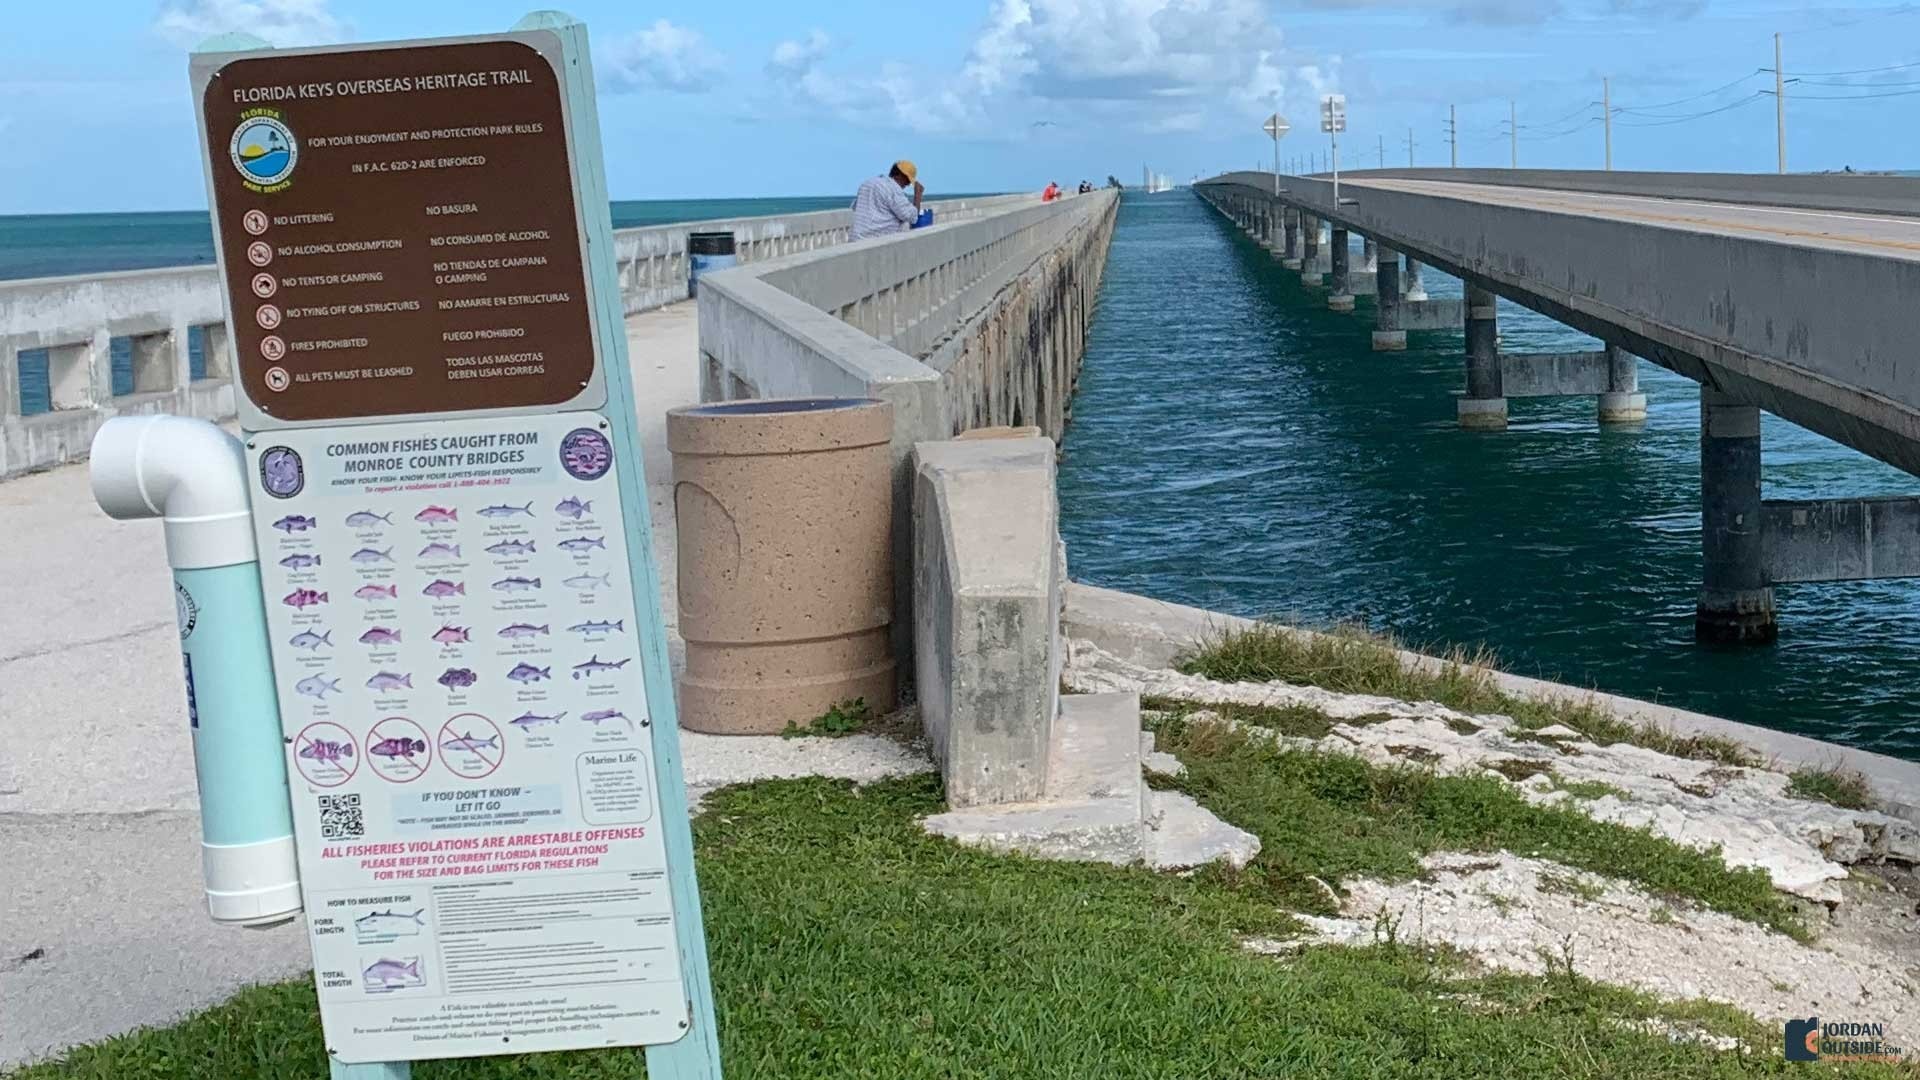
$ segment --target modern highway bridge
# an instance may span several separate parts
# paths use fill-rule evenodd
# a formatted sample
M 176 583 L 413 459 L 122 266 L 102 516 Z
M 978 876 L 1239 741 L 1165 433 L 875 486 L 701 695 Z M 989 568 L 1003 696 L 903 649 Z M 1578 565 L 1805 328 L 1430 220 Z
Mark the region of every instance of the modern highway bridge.
M 1644 420 L 1631 357 L 1637 355 L 1701 383 L 1703 575 L 1695 629 L 1702 640 L 1763 643 L 1776 637 L 1773 584 L 1920 576 L 1920 498 L 1762 501 L 1759 411 L 1766 410 L 1910 472 L 1920 474 L 1920 296 L 1920 180 L 1885 177 L 1432 169 L 1343 173 L 1336 193 L 1331 178 L 1233 172 L 1199 184 L 1197 191 L 1313 285 L 1326 279 L 1331 309 L 1353 310 L 1355 294 L 1374 294 L 1375 349 L 1405 348 L 1406 331 L 1461 327 L 1465 335 L 1465 391 L 1458 403 L 1463 427 L 1503 430 L 1509 397 L 1592 394 L 1602 423 Z M 1495 296 L 1501 296 L 1603 340 L 1605 351 L 1567 354 L 1502 354 L 1498 342 Z M 1429 300 L 1418 284 L 1421 262 L 1463 279 L 1464 301 Z M 1353 267 L 1350 244 L 1357 232 L 1376 271 Z

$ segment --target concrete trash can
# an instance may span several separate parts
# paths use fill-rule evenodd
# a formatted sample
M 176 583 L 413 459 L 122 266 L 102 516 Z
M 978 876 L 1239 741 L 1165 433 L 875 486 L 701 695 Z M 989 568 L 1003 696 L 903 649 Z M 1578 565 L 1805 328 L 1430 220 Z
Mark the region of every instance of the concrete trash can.
M 775 734 L 791 723 L 806 727 L 836 704 L 859 698 L 878 715 L 894 705 L 895 667 L 890 645 L 893 592 L 892 547 L 891 404 L 871 399 L 809 398 L 741 401 L 684 407 L 668 412 L 667 431 L 673 466 L 678 571 L 679 629 L 686 643 L 686 667 L 679 683 L 680 723 L 690 730 L 718 734 Z

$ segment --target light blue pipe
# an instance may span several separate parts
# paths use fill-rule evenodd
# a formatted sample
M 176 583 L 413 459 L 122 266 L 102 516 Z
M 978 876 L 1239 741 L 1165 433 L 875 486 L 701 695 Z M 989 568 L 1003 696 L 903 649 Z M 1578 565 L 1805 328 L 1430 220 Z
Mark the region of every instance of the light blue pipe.
M 95 499 L 108 514 L 118 519 L 162 518 L 174 577 L 188 718 L 201 805 L 203 871 L 210 913 L 217 921 L 259 926 L 284 921 L 302 909 L 290 807 L 287 763 L 274 684 L 264 596 L 252 526 L 245 458 L 239 442 L 209 422 L 168 416 L 109 419 L 94 437 L 90 475 Z

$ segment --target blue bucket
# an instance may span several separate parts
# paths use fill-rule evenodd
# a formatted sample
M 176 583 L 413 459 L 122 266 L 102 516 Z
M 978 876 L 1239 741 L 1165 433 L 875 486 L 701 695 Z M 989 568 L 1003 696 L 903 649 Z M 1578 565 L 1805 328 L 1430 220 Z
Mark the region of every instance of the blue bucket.
M 932 225 L 934 220 L 934 211 L 930 208 L 926 208 L 921 210 L 920 214 L 912 226 L 915 229 L 927 227 Z

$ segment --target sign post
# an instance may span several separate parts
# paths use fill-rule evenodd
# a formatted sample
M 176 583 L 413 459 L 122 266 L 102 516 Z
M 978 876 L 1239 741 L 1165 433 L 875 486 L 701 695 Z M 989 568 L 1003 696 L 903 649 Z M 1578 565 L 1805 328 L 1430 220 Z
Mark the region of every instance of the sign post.
M 191 64 L 236 372 L 304 898 L 326 1045 L 336 1077 L 403 1077 L 410 1060 L 645 1045 L 650 1077 L 720 1077 L 718 1045 L 623 320 L 585 27 L 557 13 L 536 13 L 506 34 L 313 49 L 198 51 Z
M 1338 94 L 1324 96 L 1321 103 L 1321 129 L 1330 135 L 1330 159 L 1332 175 L 1333 199 L 1336 209 L 1339 204 L 1339 179 L 1338 134 L 1346 131 L 1346 98 Z
M 1278 143 L 1290 130 L 1290 123 L 1280 114 L 1276 112 L 1269 117 L 1263 125 L 1263 130 L 1271 136 L 1273 144 L 1274 178 L 1274 191 L 1277 195 L 1280 190 L 1280 169 Z

